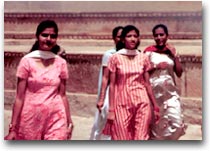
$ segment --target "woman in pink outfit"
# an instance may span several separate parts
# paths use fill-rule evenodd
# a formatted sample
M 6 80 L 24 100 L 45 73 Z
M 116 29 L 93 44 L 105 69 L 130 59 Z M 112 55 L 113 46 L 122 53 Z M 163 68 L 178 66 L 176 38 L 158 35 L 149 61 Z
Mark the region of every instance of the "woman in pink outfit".
M 68 76 L 67 64 L 65 60 L 56 54 L 60 50 L 55 50 L 60 48 L 56 43 L 58 35 L 58 28 L 56 22 L 49 20 L 47 20 L 40 23 L 37 28 L 36 35 L 37 40 L 32 48 L 31 52 L 22 58 L 17 69 L 17 89 L 15 101 L 13 108 L 12 118 L 11 123 L 9 126 L 9 132 L 5 139 L 8 140 L 65 140 L 70 139 L 72 131 L 73 125 L 70 114 L 69 106 L 66 94 L 66 80 Z
M 149 139 L 149 125 L 151 121 L 151 114 L 154 109 L 155 114 L 158 118 L 158 114 L 159 108 L 158 108 L 149 83 L 149 76 L 148 72 L 151 68 L 150 64 L 149 59 L 146 55 L 138 50 L 137 49 L 140 43 L 139 35 L 139 30 L 135 26 L 129 25 L 124 27 L 121 36 L 121 49 L 111 56 L 108 65 L 110 72 L 109 102 L 110 106 L 106 124 L 103 133 L 107 135 L 111 135 L 112 140 L 145 140 Z

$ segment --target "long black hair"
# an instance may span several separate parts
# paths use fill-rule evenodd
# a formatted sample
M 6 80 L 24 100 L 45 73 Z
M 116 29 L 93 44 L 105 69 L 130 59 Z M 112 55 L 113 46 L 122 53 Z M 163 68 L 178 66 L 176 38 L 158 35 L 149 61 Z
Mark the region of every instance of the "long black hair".
M 122 29 L 123 31 L 123 26 L 118 26 L 114 28 L 112 32 L 112 39 L 115 39 L 118 33 L 118 31 Z

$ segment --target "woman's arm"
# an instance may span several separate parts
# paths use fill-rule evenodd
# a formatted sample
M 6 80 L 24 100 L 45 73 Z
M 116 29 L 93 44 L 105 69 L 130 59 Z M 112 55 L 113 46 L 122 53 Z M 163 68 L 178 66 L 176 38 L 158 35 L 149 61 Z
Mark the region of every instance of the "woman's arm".
M 171 54 L 170 54 L 174 61 L 174 72 L 176 73 L 177 77 L 181 77 L 183 71 L 182 66 L 179 60 L 179 56 L 178 58 L 177 53 L 175 47 L 170 44 L 166 44 L 166 49 L 168 49 L 169 50 Z
M 100 113 L 101 111 L 101 109 L 104 103 L 104 101 L 106 93 L 107 87 L 109 83 L 109 70 L 107 66 L 103 66 L 103 70 L 102 74 L 103 72 L 102 79 L 102 85 L 100 90 L 99 99 L 98 104 L 97 102 L 97 107 Z
M 114 72 L 110 72 L 110 79 L 109 94 L 109 113 L 107 119 L 113 120 L 114 118 L 114 111 L 115 107 L 114 109 L 115 101 L 115 87 L 116 73 Z
M 149 79 L 149 73 L 147 72 L 144 73 L 145 85 L 146 89 L 149 97 L 152 102 L 153 107 L 155 115 L 155 117 L 156 123 L 159 119 L 159 107 L 154 96 L 154 93 L 153 93 L 151 85 Z
M 71 139 L 72 133 L 74 127 L 73 122 L 71 118 L 70 111 L 70 109 L 68 101 L 66 94 L 66 81 L 65 79 L 61 79 L 61 83 L 59 89 L 59 91 L 63 101 L 66 113 L 67 120 L 68 134 L 68 139 Z
M 27 80 L 19 78 L 18 77 L 17 82 L 16 96 L 13 108 L 12 117 L 9 130 L 9 134 L 5 137 L 5 139 L 12 140 L 12 139 L 16 139 L 16 132 L 18 125 L 19 118 L 22 111 L 23 103 L 24 103 L 25 93 L 27 85 Z
M 149 97 L 152 102 L 153 106 L 159 108 L 157 104 L 156 100 L 153 93 L 149 79 L 149 73 L 147 72 L 144 73 L 145 85 L 146 89 Z
M 63 101 L 66 113 L 67 121 L 68 124 L 73 124 L 72 121 L 70 114 L 70 109 L 68 101 L 66 94 L 66 80 L 65 79 L 61 79 L 61 85 L 60 83 L 59 91 Z
M 181 77 L 181 76 L 183 72 L 182 66 L 179 60 L 178 56 L 175 56 L 174 59 L 174 72 L 176 73 L 177 77 Z

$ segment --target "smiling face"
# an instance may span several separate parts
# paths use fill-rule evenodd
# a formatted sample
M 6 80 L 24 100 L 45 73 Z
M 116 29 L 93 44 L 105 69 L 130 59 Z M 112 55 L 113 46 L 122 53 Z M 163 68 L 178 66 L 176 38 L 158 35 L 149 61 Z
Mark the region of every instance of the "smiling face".
M 57 35 L 54 30 L 54 28 L 47 28 L 41 32 L 38 37 L 39 45 L 39 50 L 47 51 L 51 51 L 51 50 L 56 44 L 57 39 Z
M 125 47 L 127 49 L 128 49 L 132 50 L 137 49 L 139 41 L 140 40 L 138 35 L 135 30 L 131 30 L 131 31 L 127 33 L 124 39 Z
M 154 38 L 155 41 L 157 46 L 160 47 L 166 46 L 165 45 L 167 41 L 168 37 L 163 28 L 160 27 L 156 29 L 153 34 Z

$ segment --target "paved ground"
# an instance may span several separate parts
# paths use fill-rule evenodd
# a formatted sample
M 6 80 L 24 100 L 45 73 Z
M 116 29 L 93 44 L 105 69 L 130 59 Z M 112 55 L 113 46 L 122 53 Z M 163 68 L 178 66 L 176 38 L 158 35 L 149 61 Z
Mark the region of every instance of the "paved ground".
M 89 140 L 89 137 L 91 130 L 94 118 L 95 117 L 88 117 L 72 116 L 72 119 L 74 123 L 75 127 L 72 138 L 74 140 Z M 196 125 L 188 124 L 188 127 L 185 135 L 180 138 L 180 140 L 202 140 L 202 136 L 201 127 L 200 125 Z M 11 119 L 11 110 L 4 110 L 4 135 L 6 135 L 8 131 L 8 125 Z

